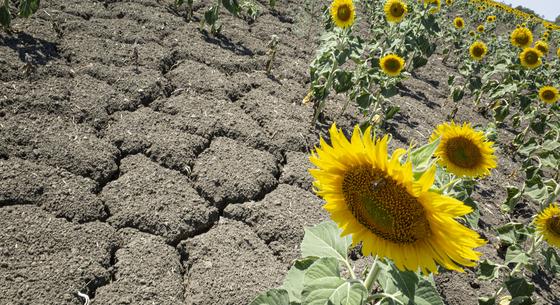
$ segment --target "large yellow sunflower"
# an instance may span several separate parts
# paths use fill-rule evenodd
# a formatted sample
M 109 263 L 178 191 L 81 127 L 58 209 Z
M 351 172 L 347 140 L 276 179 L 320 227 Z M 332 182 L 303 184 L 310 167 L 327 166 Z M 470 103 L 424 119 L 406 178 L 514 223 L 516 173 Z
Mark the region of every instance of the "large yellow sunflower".
M 538 49 L 530 47 L 527 48 L 526 48 L 520 53 L 519 57 L 522 65 L 526 68 L 533 69 L 539 67 L 542 63 L 542 62 L 541 58 L 542 54 Z
M 487 53 L 488 49 L 485 43 L 481 41 L 476 41 L 469 47 L 469 52 L 472 58 L 478 61 L 482 60 Z
M 400 75 L 401 72 L 404 67 L 405 63 L 404 58 L 403 60 L 400 56 L 393 54 L 389 54 L 381 58 L 379 63 L 380 67 L 386 75 L 393 77 Z
M 418 179 L 414 180 L 410 160 L 401 165 L 400 158 L 406 151 L 398 148 L 388 160 L 388 136 L 378 139 L 371 137 L 371 127 L 362 134 L 358 126 L 355 127 L 350 142 L 334 124 L 330 130 L 330 145 L 321 137 L 320 147 L 316 147 L 309 160 L 318 168 L 309 170 L 314 179 L 315 192 L 326 201 L 324 207 L 342 230 L 342 235 L 352 234 L 352 241 L 354 245 L 361 243 L 363 255 L 378 255 L 383 258 L 390 258 L 400 270 L 406 270 L 438 273 L 436 263 L 448 269 L 462 271 L 462 266 L 473 266 L 481 254 L 473 249 L 485 243 L 476 232 L 464 227 L 456 219 L 471 212 L 472 209 L 459 200 L 429 191 L 435 179 L 435 167 L 431 168 Z
M 544 239 L 550 244 L 556 247 L 560 248 L 560 206 L 556 203 L 551 203 L 548 207 L 538 214 L 534 221 L 536 228 L 539 233 L 543 235 Z
M 533 37 L 532 32 L 528 29 L 524 27 L 519 27 L 514 30 L 511 34 L 510 39 L 511 44 L 518 47 L 523 48 L 525 48 L 531 45 L 533 41 Z
M 540 40 L 536 42 L 535 43 L 534 47 L 540 51 L 544 55 L 548 54 L 549 50 L 548 42 L 547 44 L 545 41 Z
M 333 21 L 337 26 L 341 28 L 345 28 L 349 27 L 354 23 L 355 17 L 355 9 L 352 0 L 334 0 L 331 4 L 330 11 L 331 17 Z
M 548 104 L 552 104 L 556 102 L 560 97 L 559 92 L 555 87 L 549 86 L 544 86 L 539 89 L 539 98 L 544 102 Z
M 402 21 L 407 12 L 407 4 L 400 0 L 387 0 L 387 1 L 384 6 L 384 11 L 388 22 L 394 23 L 398 23 Z
M 453 23 L 455 27 L 455 28 L 459 29 L 463 29 L 464 27 L 464 19 L 461 17 L 456 17 L 453 22 Z
M 448 171 L 460 177 L 464 176 L 475 177 L 490 175 L 490 169 L 495 168 L 497 165 L 493 147 L 493 142 L 487 141 L 484 133 L 473 129 L 470 124 L 465 123 L 461 126 L 452 122 L 438 125 L 430 137 L 431 143 L 441 137 L 441 141 L 435 153 L 439 160 L 440 165 L 446 167 Z

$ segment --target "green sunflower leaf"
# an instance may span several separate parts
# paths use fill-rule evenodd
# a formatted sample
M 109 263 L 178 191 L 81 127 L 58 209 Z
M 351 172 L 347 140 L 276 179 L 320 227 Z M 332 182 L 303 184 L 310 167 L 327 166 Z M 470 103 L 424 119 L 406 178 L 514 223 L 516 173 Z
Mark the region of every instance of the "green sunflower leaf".
M 442 138 L 438 138 L 438 139 L 430 143 L 426 144 L 411 151 L 410 155 L 410 159 L 413 166 L 413 170 L 415 178 L 419 178 L 423 173 L 431 167 L 434 161 L 433 161 L 432 157 L 436 150 Z
M 305 234 L 301 246 L 302 256 L 307 257 L 309 256 L 322 258 L 327 257 L 332 257 L 344 262 L 347 260 L 347 253 L 348 249 L 351 244 L 351 236 L 340 237 L 341 231 L 333 221 L 327 221 L 310 228 L 305 228 Z
M 492 280 L 498 277 L 499 271 L 499 265 L 492 262 L 492 261 L 486 259 L 480 263 L 478 268 L 476 272 L 478 279 L 483 280 Z
M 272 289 L 268 291 L 259 295 L 256 299 L 252 301 L 249 305 L 290 305 L 287 291 L 283 289 Z
M 290 268 L 281 288 L 286 290 L 288 293 L 290 302 L 295 303 L 301 303 L 301 295 L 303 288 L 304 277 L 305 271 L 318 259 L 315 257 L 309 257 L 301 259 L 295 261 L 294 265 Z
M 542 254 L 545 258 L 545 265 L 546 269 L 554 273 L 560 273 L 560 256 L 553 247 L 548 247 L 546 250 L 542 249 L 541 252 Z
M 0 7 L 0 24 L 5 27 L 9 27 L 11 22 L 11 13 L 10 15 L 8 4 L 9 6 L 9 2 L 8 0 L 4 0 L 4 2 Z
M 482 297 L 478 298 L 478 304 L 481 305 L 495 305 L 496 303 L 496 301 L 494 297 Z
M 304 278 L 304 288 L 302 292 L 302 305 L 363 305 L 367 300 L 368 294 L 364 286 L 360 281 L 354 280 L 345 280 L 340 278 L 339 261 L 331 257 L 326 257 L 320 259 L 313 263 L 305 273 Z
M 505 285 L 511 296 L 515 299 L 516 297 L 531 296 L 535 289 L 535 288 L 534 284 L 530 283 L 524 278 L 522 278 L 510 277 L 505 283 Z

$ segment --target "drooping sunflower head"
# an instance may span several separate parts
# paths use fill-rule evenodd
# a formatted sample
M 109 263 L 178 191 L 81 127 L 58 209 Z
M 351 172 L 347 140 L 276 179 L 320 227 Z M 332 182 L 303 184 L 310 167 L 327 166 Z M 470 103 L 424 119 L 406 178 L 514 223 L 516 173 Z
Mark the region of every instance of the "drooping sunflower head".
M 548 104 L 552 104 L 559 100 L 560 96 L 558 89 L 552 86 L 544 86 L 539 89 L 539 96 L 540 100 Z
M 542 63 L 542 62 L 541 58 L 542 54 L 538 49 L 530 47 L 526 48 L 521 52 L 519 56 L 522 66 L 526 68 L 533 69 L 539 67 Z
M 352 235 L 352 241 L 354 245 L 361 243 L 363 255 L 375 255 L 393 260 L 398 269 L 437 273 L 437 264 L 452 270 L 462 271 L 462 266 L 473 266 L 480 254 L 473 249 L 486 243 L 476 233 L 460 224 L 456 219 L 473 210 L 461 201 L 429 191 L 435 179 L 435 167 L 430 168 L 418 180 L 414 180 L 410 160 L 401 165 L 400 157 L 407 151 L 399 149 L 389 157 L 387 149 L 389 138 L 386 136 L 381 139 L 372 137 L 370 127 L 363 134 L 356 125 L 350 140 L 333 124 L 330 130 L 330 145 L 321 137 L 320 144 L 312 153 L 310 161 L 317 167 L 309 171 L 315 180 L 314 185 L 316 193 L 326 201 L 324 208 L 329 212 L 332 219 L 343 230 L 342 235 Z
M 522 48 L 525 48 L 531 45 L 533 41 L 533 37 L 532 32 L 528 29 L 524 27 L 519 27 L 512 32 L 510 36 L 510 41 L 512 45 Z
M 424 5 L 425 9 L 426 7 L 430 7 L 430 10 L 428 11 L 430 14 L 434 14 L 440 11 L 441 7 L 441 0 L 423 0 Z
M 482 33 L 484 33 L 485 27 L 483 25 L 479 25 L 477 28 L 477 32 Z
M 456 17 L 453 22 L 453 23 L 455 27 L 455 28 L 459 29 L 463 29 L 465 24 L 464 23 L 464 19 L 461 17 Z
M 487 53 L 488 49 L 485 43 L 481 41 L 476 41 L 470 46 L 469 51 L 470 54 L 473 59 L 478 61 L 482 60 Z
M 400 74 L 404 67 L 405 63 L 404 59 L 399 56 L 395 54 L 388 54 L 381 58 L 379 62 L 380 67 L 386 75 L 393 77 L 400 75 Z
M 534 47 L 537 49 L 544 55 L 548 54 L 549 50 L 548 42 L 547 44 L 545 41 L 540 40 L 536 42 Z
M 458 176 L 479 177 L 489 175 L 492 168 L 496 168 L 497 165 L 493 147 L 493 142 L 488 141 L 483 132 L 474 130 L 470 124 L 465 123 L 461 126 L 452 122 L 438 125 L 430 137 L 431 143 L 441 137 L 441 141 L 437 149 L 435 154 L 439 159 L 440 165 L 446 167 L 448 171 Z
M 544 239 L 550 244 L 560 249 L 560 206 L 556 203 L 552 203 L 546 208 L 538 214 L 534 221 L 536 228 L 539 233 L 543 235 Z
M 402 21 L 407 12 L 407 5 L 401 0 L 387 0 L 387 1 L 384 6 L 384 11 L 388 22 L 394 23 L 398 23 Z
M 330 11 L 331 17 L 334 23 L 340 28 L 345 28 L 349 27 L 354 23 L 355 17 L 355 8 L 352 0 L 334 0 L 331 4 Z

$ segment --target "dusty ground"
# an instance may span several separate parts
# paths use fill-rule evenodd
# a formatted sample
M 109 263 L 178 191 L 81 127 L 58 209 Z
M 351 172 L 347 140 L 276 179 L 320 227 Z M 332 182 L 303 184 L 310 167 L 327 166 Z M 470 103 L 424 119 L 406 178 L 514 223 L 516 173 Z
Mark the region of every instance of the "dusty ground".
M 88 294 L 95 304 L 182 304 L 245 305 L 258 293 L 281 283 L 292 259 L 297 258 L 304 225 L 312 225 L 327 218 L 320 201 L 311 191 L 307 154 L 326 127 L 311 127 L 312 108 L 299 104 L 308 89 L 307 70 L 315 49 L 312 37 L 301 37 L 293 14 L 299 1 L 279 1 L 277 11 L 262 7 L 262 14 L 252 25 L 223 13 L 224 30 L 221 36 L 213 37 L 197 29 L 205 3 L 195 5 L 195 20 L 189 23 L 169 10 L 170 1 L 135 0 L 125 1 L 93 1 L 61 0 L 42 2 L 41 11 L 29 20 L 15 19 L 13 35 L 0 34 L 0 254 L 0 304 L 84 304 L 77 292 Z M 452 108 L 447 103 L 447 75 L 455 72 L 434 55 L 429 65 L 404 83 L 403 91 L 393 101 L 403 109 L 386 129 L 394 135 L 393 147 L 426 141 L 434 126 L 444 121 Z M 499 146 L 499 169 L 477 189 L 475 197 L 482 206 L 481 231 L 491 242 L 483 248 L 485 256 L 500 261 L 491 227 L 507 222 L 498 209 L 505 196 L 504 184 L 520 185 L 523 178 L 512 174 L 520 165 Z M 438 288 L 448 304 L 476 304 L 476 298 L 495 289 L 478 282 L 470 269 L 466 274 L 444 273 L 437 277 Z M 559 281 L 546 274 L 538 277 L 537 296 L 539 304 L 559 304 Z M 358 120 L 351 109 L 340 117 L 341 97 L 333 97 L 326 118 L 349 130 Z M 268 40 L 274 33 L 281 39 L 271 78 L 264 71 Z M 488 121 L 466 104 L 460 106 L 456 121 L 468 120 L 484 126 Z M 506 130 L 499 135 L 503 144 L 514 136 Z M 30 74 L 24 74 L 25 62 L 32 62 Z M 57 24 L 60 35 L 52 27 Z

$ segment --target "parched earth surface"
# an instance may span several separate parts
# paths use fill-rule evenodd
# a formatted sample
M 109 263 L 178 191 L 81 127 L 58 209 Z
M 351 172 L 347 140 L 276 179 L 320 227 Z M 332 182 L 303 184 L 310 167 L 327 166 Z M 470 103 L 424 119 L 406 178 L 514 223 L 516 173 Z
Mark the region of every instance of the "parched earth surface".
M 328 219 L 321 202 L 312 192 L 308 153 L 333 120 L 348 132 L 359 119 L 352 107 L 342 114 L 343 96 L 331 96 L 323 124 L 311 125 L 312 107 L 301 103 L 308 90 L 308 66 L 315 52 L 317 33 L 298 23 L 295 14 L 300 8 L 299 1 L 279 1 L 274 11 L 262 0 L 260 16 L 252 23 L 222 13 L 223 33 L 214 37 L 198 27 L 200 19 L 210 1 L 195 2 L 193 21 L 187 22 L 183 12 L 173 12 L 170 0 L 91 1 L 61 0 L 42 2 L 40 11 L 29 20 L 15 19 L 12 34 L 0 33 L 0 295 L 1 305 L 46 304 L 83 304 L 85 294 L 96 304 L 180 304 L 245 305 L 258 293 L 281 284 L 292 260 L 298 257 L 304 227 Z M 451 111 L 446 80 L 455 70 L 442 64 L 441 57 L 433 56 L 429 65 L 406 80 L 394 101 L 402 110 L 385 128 L 393 135 L 392 147 L 405 147 L 409 142 L 423 143 L 436 125 L 444 121 Z M 498 146 L 499 168 L 476 189 L 475 199 L 481 204 L 480 233 L 490 241 L 482 250 L 486 259 L 503 260 L 491 227 L 508 222 L 498 209 L 506 196 L 504 184 L 520 185 L 519 162 L 504 147 Z M 476 298 L 492 292 L 494 288 L 477 281 L 471 269 L 464 274 L 444 273 L 436 276 L 437 286 L 447 304 L 476 304 Z M 559 281 L 546 273 L 536 275 L 538 304 L 559 304 Z M 455 121 L 468 120 L 483 126 L 489 121 L 466 104 L 459 107 Z M 280 41 L 271 76 L 264 72 L 270 36 L 277 35 Z M 513 132 L 500 129 L 501 143 L 513 138 Z

